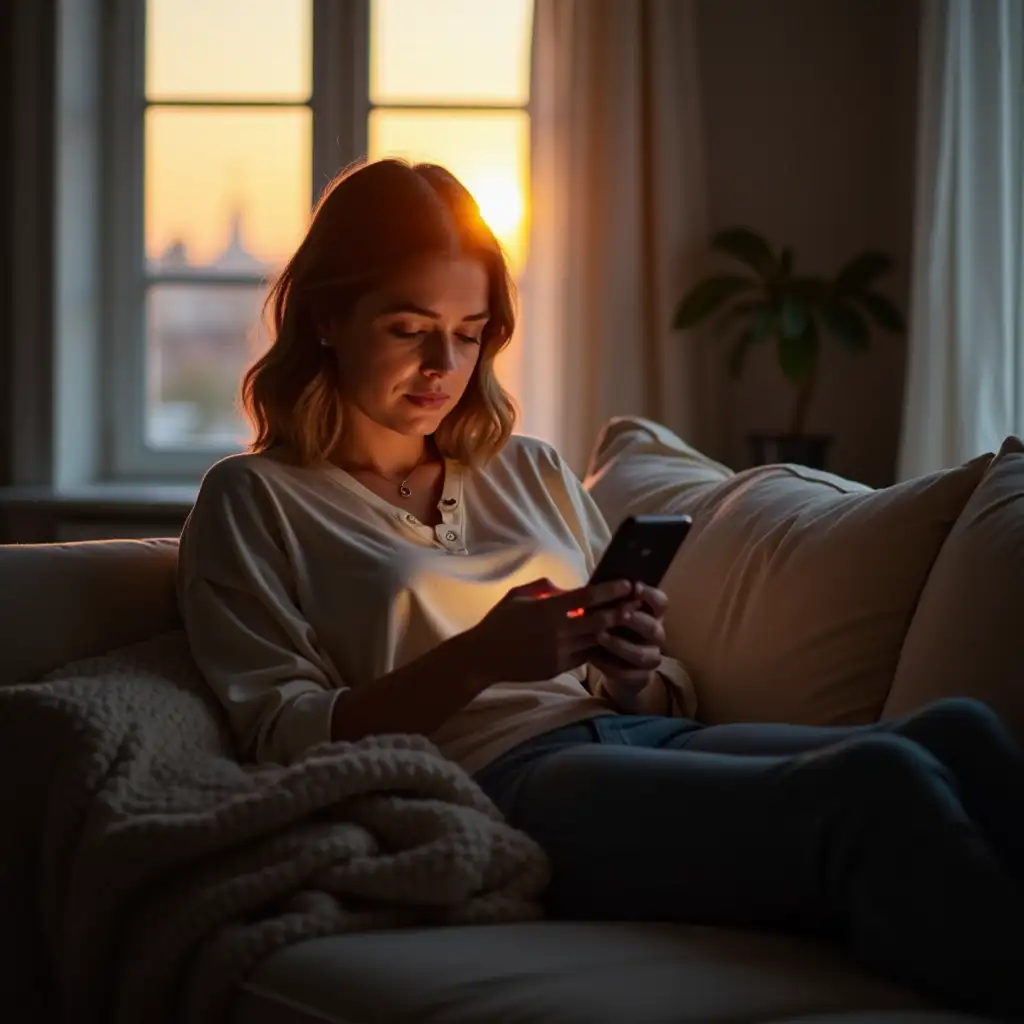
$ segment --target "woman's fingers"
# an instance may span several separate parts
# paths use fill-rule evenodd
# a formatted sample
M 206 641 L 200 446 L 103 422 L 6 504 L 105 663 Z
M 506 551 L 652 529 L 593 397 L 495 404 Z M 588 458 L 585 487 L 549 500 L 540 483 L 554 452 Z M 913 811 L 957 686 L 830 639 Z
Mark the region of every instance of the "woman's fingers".
M 623 610 L 622 616 L 619 621 L 630 630 L 652 646 L 663 648 L 665 640 L 664 628 L 660 619 L 643 610 L 638 610 L 630 607 Z
M 634 585 L 626 581 L 621 580 L 593 585 L 589 585 L 558 595 L 559 606 L 567 615 L 577 611 L 585 612 L 601 606 L 620 602 L 634 593 Z
M 573 638 L 586 637 L 596 637 L 599 633 L 610 630 L 618 626 L 626 627 L 649 645 L 660 649 L 664 643 L 664 629 L 660 620 L 646 612 L 637 608 L 633 601 L 615 606 L 599 608 L 589 611 L 585 609 L 572 609 L 566 614 L 570 620 L 567 631 Z
M 568 621 L 565 634 L 575 639 L 585 638 L 593 641 L 601 632 L 623 624 L 626 620 L 627 611 L 623 606 L 596 609 L 589 611 L 585 609 L 572 609 L 567 613 Z
M 626 640 L 607 631 L 598 634 L 597 643 L 606 650 L 636 668 L 652 671 L 660 665 L 662 656 L 659 648 L 649 644 L 641 644 Z
M 649 611 L 655 618 L 662 619 L 668 610 L 668 599 L 666 594 L 658 588 L 642 584 L 637 584 L 637 598 Z

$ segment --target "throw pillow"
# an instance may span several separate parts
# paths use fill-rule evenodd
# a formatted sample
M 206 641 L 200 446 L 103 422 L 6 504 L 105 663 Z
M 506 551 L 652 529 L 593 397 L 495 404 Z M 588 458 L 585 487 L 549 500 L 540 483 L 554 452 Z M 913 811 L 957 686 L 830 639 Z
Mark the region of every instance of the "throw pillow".
M 624 516 L 639 512 L 685 512 L 694 516 L 694 527 L 662 584 L 672 602 L 666 624 L 669 652 L 689 667 L 697 690 L 699 718 L 705 722 L 766 721 L 845 725 L 876 721 L 887 698 L 908 626 L 938 552 L 992 458 L 986 455 L 960 467 L 877 491 L 838 476 L 793 465 L 760 467 L 734 474 L 703 458 L 665 429 L 641 420 L 611 423 L 593 459 L 587 485 L 613 528 Z
M 940 697 L 964 695 L 983 699 L 1001 712 L 1009 724 L 1024 738 L 1024 649 L 1021 644 L 1021 616 L 1024 609 L 1024 442 L 1009 436 L 970 499 L 943 548 L 920 599 L 916 615 L 907 636 L 883 718 L 897 717 Z

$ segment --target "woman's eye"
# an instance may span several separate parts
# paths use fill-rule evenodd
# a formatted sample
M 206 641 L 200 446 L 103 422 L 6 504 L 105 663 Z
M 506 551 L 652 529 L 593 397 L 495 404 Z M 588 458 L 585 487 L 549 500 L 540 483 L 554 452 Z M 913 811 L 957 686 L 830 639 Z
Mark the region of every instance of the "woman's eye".
M 426 337 L 430 332 L 424 329 L 416 329 L 408 328 L 403 325 L 393 325 L 388 328 L 389 333 L 395 337 L 404 340 L 411 340 L 419 338 Z M 481 339 L 475 336 L 461 333 L 454 335 L 461 341 L 467 344 L 472 344 L 476 345 L 480 344 Z

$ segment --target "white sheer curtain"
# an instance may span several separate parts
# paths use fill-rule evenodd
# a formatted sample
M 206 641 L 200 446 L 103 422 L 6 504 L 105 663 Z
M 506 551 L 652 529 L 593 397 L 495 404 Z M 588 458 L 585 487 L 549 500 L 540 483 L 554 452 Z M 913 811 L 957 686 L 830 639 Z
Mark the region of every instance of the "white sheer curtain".
M 658 419 L 700 444 L 709 441 L 700 346 L 670 331 L 671 313 L 690 274 L 689 264 L 706 250 L 708 236 L 696 60 L 694 0 L 535 0 L 532 94 L 532 232 L 524 292 L 522 404 L 525 430 L 553 441 L 579 473 L 601 425 L 612 415 L 631 413 Z
M 959 463 L 983 451 L 996 449 L 1007 434 L 1024 432 L 1024 0 L 924 0 L 915 250 L 908 385 L 899 470 L 903 479 Z

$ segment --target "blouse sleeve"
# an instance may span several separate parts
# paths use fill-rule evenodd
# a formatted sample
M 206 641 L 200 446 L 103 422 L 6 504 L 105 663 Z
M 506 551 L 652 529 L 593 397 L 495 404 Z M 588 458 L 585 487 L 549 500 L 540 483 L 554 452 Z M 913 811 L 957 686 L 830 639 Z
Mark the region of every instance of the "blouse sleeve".
M 570 468 L 557 456 L 565 507 L 563 511 L 586 557 L 587 573 L 592 573 L 611 540 L 611 530 L 593 498 Z M 695 688 L 687 670 L 677 659 L 664 655 L 657 671 L 665 683 L 669 699 L 669 711 L 673 716 L 692 718 L 696 716 L 697 704 Z M 588 665 L 588 687 L 593 692 L 599 691 L 601 675 L 593 666 Z
M 199 669 L 227 712 L 242 757 L 262 762 L 290 763 L 312 746 L 330 741 L 333 706 L 344 686 L 317 643 L 315 632 L 298 607 L 290 564 L 278 526 L 274 500 L 264 480 L 230 458 L 210 469 L 182 532 L 178 568 L 178 600 L 191 651 Z

